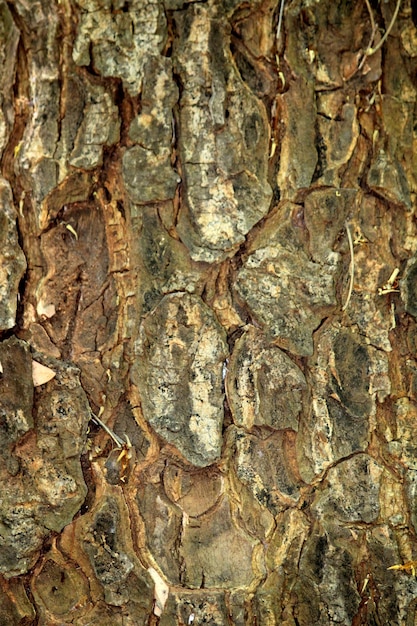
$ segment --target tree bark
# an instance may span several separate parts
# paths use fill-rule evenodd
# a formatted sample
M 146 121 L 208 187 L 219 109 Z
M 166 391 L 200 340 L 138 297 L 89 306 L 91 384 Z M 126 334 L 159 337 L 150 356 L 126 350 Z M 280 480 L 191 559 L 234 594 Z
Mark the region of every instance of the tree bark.
M 417 347 L 416 126 L 417 15 L 411 0 L 366 1 L 328 0 L 0 0 L 0 201 L 1 205 L 0 318 L 0 624 L 15 625 L 305 626 L 309 625 L 417 624 L 417 445 Z

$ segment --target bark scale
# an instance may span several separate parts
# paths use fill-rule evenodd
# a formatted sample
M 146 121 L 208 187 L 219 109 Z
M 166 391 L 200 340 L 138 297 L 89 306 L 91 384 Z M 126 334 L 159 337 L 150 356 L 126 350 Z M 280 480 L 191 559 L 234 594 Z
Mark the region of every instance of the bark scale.
M 416 276 L 417 272 L 415 131 L 417 36 L 412 3 L 404 0 L 393 22 L 397 3 L 291 0 L 282 5 L 276 0 L 57 0 L 0 0 L 0 149 L 1 153 L 0 350 L 0 623 L 35 624 L 298 626 L 417 623 L 415 596 L 417 448 Z M 378 41 L 386 29 L 390 34 L 377 51 Z

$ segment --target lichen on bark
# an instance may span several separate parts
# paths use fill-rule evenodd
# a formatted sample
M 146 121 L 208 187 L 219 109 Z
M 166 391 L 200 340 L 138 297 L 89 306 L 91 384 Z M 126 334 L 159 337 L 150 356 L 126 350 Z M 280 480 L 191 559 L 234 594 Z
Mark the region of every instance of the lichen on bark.
M 154 0 L 0 0 L 0 217 L 2 244 L 0 299 L 0 622 L 7 624 L 173 626 L 205 623 L 228 626 L 291 626 L 414 623 L 416 612 L 416 471 L 417 376 L 415 175 L 416 25 L 410 4 L 332 1 Z M 39 369 L 53 378 L 39 380 Z
M 2 529 L 2 556 L 0 567 L 3 574 L 11 576 L 26 572 L 37 560 L 44 541 L 51 531 L 60 532 L 72 519 L 84 500 L 86 493 L 86 487 L 80 464 L 80 458 L 86 438 L 87 426 L 90 416 L 87 398 L 79 383 L 79 373 L 75 367 L 61 362 L 49 363 L 55 368 L 56 376 L 48 385 L 47 389 L 34 392 L 32 380 L 32 360 L 28 345 L 12 337 L 1 345 L 2 378 L 1 419 L 5 446 L 3 450 L 4 462 L 1 480 L 7 487 L 3 492 L 0 514 Z
M 247 258 L 237 275 L 236 290 L 264 331 L 276 339 L 278 345 L 300 355 L 312 354 L 312 332 L 336 304 L 335 289 L 336 258 L 332 256 L 323 263 L 312 262 L 306 252 L 306 232 L 303 220 L 303 207 L 286 202 L 281 208 L 270 217 L 256 234 L 247 250 Z
M 142 407 L 145 417 L 155 429 L 157 433 L 176 446 L 181 453 L 192 463 L 199 466 L 209 465 L 219 458 L 222 444 L 221 434 L 223 414 L 222 367 L 228 353 L 224 333 L 211 312 L 198 297 L 187 294 L 179 293 L 165 296 L 160 303 L 143 321 L 136 350 L 136 363 L 132 373 L 134 382 L 139 388 L 142 400 Z
M 1 247 L 0 258 L 0 330 L 6 330 L 12 328 L 16 322 L 17 301 L 18 297 L 19 283 L 23 275 L 26 268 L 26 262 L 25 257 L 18 242 L 18 235 L 16 227 L 16 214 L 12 200 L 12 194 L 10 186 L 4 179 L 0 179 L 0 234 L 0 243 Z
M 174 66 L 183 87 L 179 104 L 179 149 L 184 177 L 185 197 L 179 213 L 178 232 L 190 250 L 193 260 L 213 262 L 231 254 L 244 240 L 246 234 L 268 211 L 272 192 L 266 178 L 267 169 L 268 123 L 263 103 L 254 96 L 241 79 L 233 64 L 229 49 L 230 27 L 220 12 L 194 2 L 187 12 L 174 13 L 174 18 L 178 34 L 174 50 Z

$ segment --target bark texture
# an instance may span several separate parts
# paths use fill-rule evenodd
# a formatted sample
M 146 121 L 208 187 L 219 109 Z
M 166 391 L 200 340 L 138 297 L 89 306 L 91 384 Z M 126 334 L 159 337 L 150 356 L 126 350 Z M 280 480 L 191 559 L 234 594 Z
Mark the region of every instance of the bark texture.
M 0 625 L 200 626 L 417 625 L 417 443 L 417 265 L 416 190 L 417 15 L 411 0 L 389 1 L 271 0 L 0 0 L 0 440 Z M 388 28 L 389 35 L 378 50 L 378 41 Z

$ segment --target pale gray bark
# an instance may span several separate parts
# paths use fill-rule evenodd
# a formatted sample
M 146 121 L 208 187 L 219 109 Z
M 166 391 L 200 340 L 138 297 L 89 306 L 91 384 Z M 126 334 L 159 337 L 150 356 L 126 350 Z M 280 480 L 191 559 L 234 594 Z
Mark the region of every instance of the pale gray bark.
M 281 31 L 277 32 L 281 3 L 276 0 L 32 0 L 0 0 L 0 228 L 0 625 L 129 625 L 308 626 L 417 623 L 416 469 L 417 388 L 415 176 L 417 32 L 410 0 L 404 0 L 394 21 L 397 2 L 286 0 Z M 382 47 L 376 49 L 384 30 L 392 28 Z

